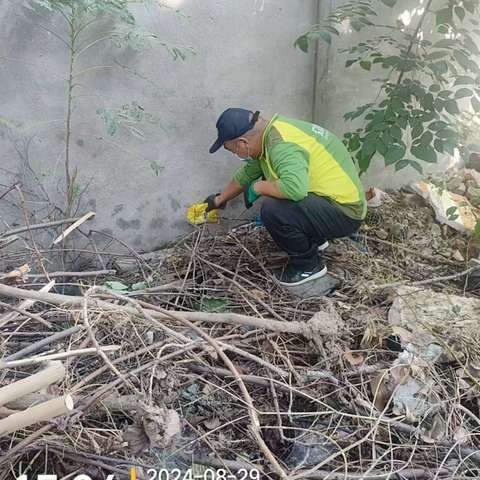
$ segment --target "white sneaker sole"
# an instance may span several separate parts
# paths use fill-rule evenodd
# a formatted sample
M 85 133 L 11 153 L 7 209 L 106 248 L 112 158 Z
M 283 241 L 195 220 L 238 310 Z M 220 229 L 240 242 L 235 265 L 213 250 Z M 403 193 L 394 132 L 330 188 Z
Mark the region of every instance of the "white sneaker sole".
M 325 266 L 322 270 L 306 278 L 294 283 L 289 283 L 283 282 L 277 279 L 277 281 L 280 285 L 288 287 L 297 286 L 304 284 L 310 281 L 311 281 L 324 277 L 327 273 L 327 267 Z
M 322 252 L 326 250 L 329 246 L 330 245 L 328 241 L 325 241 L 324 243 L 318 246 L 318 252 Z

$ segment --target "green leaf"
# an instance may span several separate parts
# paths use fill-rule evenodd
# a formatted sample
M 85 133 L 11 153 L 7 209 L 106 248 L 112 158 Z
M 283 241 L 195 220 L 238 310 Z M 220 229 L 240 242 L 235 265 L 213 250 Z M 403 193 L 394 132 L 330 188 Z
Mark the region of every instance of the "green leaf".
M 152 160 L 150 163 L 150 167 L 153 171 L 156 176 L 159 176 L 160 172 L 165 169 L 157 162 L 158 161 Z
M 440 61 L 432 64 L 430 64 L 430 68 L 440 75 L 442 75 L 448 72 L 448 64 L 444 61 Z
M 476 241 L 479 241 L 480 239 L 480 219 L 478 219 L 474 229 L 473 236 Z
M 430 123 L 428 127 L 430 130 L 435 131 L 442 129 L 448 126 L 448 125 L 446 122 L 442 121 L 435 121 L 431 123 Z
M 323 31 L 318 32 L 319 37 L 323 39 L 327 44 L 331 45 L 332 43 L 332 37 L 330 33 L 326 31 L 322 30 Z
M 408 120 L 409 119 L 405 116 L 400 116 L 402 117 L 397 118 L 397 125 L 403 130 L 405 130 L 407 126 Z
M 362 152 L 362 155 L 367 156 L 373 155 L 375 153 L 376 149 L 376 135 L 375 137 L 371 136 L 373 137 L 366 139 L 368 138 L 364 139 L 361 152 Z
M 119 292 L 123 292 L 128 291 L 129 287 L 121 282 L 117 281 L 109 281 L 105 282 L 104 286 L 108 289 Z
M 370 165 L 372 157 L 373 157 L 373 153 L 369 155 L 366 155 L 362 153 L 362 149 L 357 153 L 356 157 L 358 161 L 359 168 L 361 172 L 366 172 L 368 169 Z
M 419 123 L 415 125 L 412 130 L 412 138 L 415 139 L 419 137 L 423 134 L 424 130 L 424 128 L 422 123 Z
M 356 19 L 352 19 L 354 20 L 351 20 L 350 24 L 353 29 L 358 32 L 364 27 L 364 24 L 358 20 Z
M 229 302 L 225 299 L 205 296 L 201 298 L 200 310 L 201 312 L 218 313 L 225 312 Z
M 305 53 L 308 53 L 309 47 L 309 39 L 307 34 L 300 36 L 295 42 L 294 46 L 299 48 L 299 49 Z
M 472 77 L 468 76 L 458 76 L 454 84 L 454 86 L 464 85 L 468 85 L 475 84 L 475 80 Z
M 145 282 L 137 282 L 139 283 L 134 283 L 131 287 L 132 291 L 134 291 L 143 290 L 147 288 L 147 283 Z
M 460 88 L 455 94 L 455 98 L 458 99 L 469 97 L 470 97 L 473 95 L 473 91 L 467 88 Z
M 372 62 L 363 60 L 361 61 L 360 62 L 360 66 L 365 70 L 370 71 L 371 69 L 371 63 Z
M 361 146 L 360 139 L 358 135 L 353 135 L 351 139 L 349 141 L 348 147 L 351 152 L 353 152 L 357 151 L 360 147 Z
M 401 140 L 403 137 L 403 133 L 401 129 L 401 128 L 396 125 L 394 125 L 390 128 L 389 132 L 392 137 L 397 140 Z
M 443 146 L 444 144 L 444 151 L 445 151 L 451 155 L 453 156 L 454 154 L 455 149 L 457 146 L 457 142 L 449 140 L 445 140 Z
M 452 115 L 458 115 L 460 112 L 456 100 L 450 99 L 445 102 L 445 107 L 446 111 Z
M 421 145 L 412 146 L 411 151 L 412 155 L 419 159 L 429 163 L 437 163 L 437 155 L 434 149 L 430 145 L 426 145 L 420 144 Z
M 410 160 L 409 162 L 410 166 L 414 168 L 416 170 L 421 174 L 423 175 L 423 168 L 420 163 L 416 162 L 418 161 Z
M 433 45 L 433 48 L 450 48 L 457 45 L 459 43 L 455 40 L 449 39 L 444 39 L 437 42 Z
M 436 24 L 437 26 L 445 24 L 451 25 L 453 21 L 453 16 L 452 9 L 450 8 L 444 8 L 442 9 L 437 11 L 436 14 Z
M 440 98 L 436 98 L 434 102 L 435 110 L 440 113 L 443 109 L 444 108 L 444 104 L 445 102 Z
M 423 135 L 420 137 L 419 142 L 422 145 L 430 145 L 433 141 L 433 136 L 432 132 L 427 130 L 428 131 L 425 131 Z
M 402 101 L 400 99 L 396 98 L 392 98 L 389 103 L 389 107 L 397 114 L 398 114 L 404 110 L 404 105 Z
M 381 0 L 382 2 L 383 3 L 388 6 L 392 8 L 396 5 L 397 1 L 398 0 Z
M 376 150 L 383 156 L 385 156 L 388 150 L 388 147 L 386 143 L 381 138 L 377 140 L 376 145 Z
M 464 19 L 466 14 L 465 15 L 465 11 L 462 7 L 458 6 L 454 9 L 456 15 L 457 15 L 461 22 L 463 22 Z
M 357 59 L 351 59 L 346 61 L 345 66 L 347 68 L 356 63 L 359 59 L 360 58 L 355 58 Z
M 425 59 L 430 61 L 434 61 L 444 57 L 450 53 L 447 51 L 436 51 L 426 56 Z
M 439 153 L 444 153 L 444 141 L 440 139 L 435 139 L 434 144 L 434 149 Z
M 458 50 L 455 50 L 453 54 L 458 63 L 466 70 L 470 70 L 470 60 L 466 54 Z
M 456 132 L 447 126 L 447 128 L 443 128 L 437 131 L 436 135 L 440 138 L 443 139 L 452 139 L 456 137 Z
M 398 171 L 410 165 L 410 161 L 406 159 L 398 161 L 395 165 L 395 171 Z
M 385 161 L 385 165 L 387 166 L 392 164 L 395 163 L 403 158 L 406 152 L 406 148 L 405 145 L 400 144 L 396 143 L 397 144 L 390 145 L 386 154 L 384 157 Z
M 471 103 L 472 107 L 476 113 L 479 113 L 480 111 L 480 99 L 479 101 L 476 97 L 472 97 L 471 99 Z

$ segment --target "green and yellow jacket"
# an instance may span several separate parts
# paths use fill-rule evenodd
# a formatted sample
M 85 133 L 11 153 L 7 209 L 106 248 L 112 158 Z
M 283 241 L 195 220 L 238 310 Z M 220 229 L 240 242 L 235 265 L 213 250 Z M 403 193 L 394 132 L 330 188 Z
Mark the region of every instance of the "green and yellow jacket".
M 364 190 L 350 154 L 340 139 L 325 129 L 311 123 L 287 118 L 276 114 L 267 126 L 263 138 L 263 150 L 260 158 L 250 160 L 234 174 L 234 179 L 243 186 L 248 185 L 263 176 L 268 181 L 278 181 L 279 188 L 286 198 L 296 202 L 302 200 L 310 193 L 325 197 L 336 204 L 350 218 L 361 220 L 365 218 L 367 207 Z

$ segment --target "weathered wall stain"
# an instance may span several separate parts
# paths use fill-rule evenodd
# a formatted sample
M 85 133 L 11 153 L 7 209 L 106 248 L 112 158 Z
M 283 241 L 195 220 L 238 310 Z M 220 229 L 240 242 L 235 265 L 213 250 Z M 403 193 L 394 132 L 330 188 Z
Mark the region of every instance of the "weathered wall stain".
M 116 216 L 116 215 L 124 209 L 124 204 L 117 204 L 119 205 L 115 205 L 113 210 L 112 217 Z
M 173 195 L 169 194 L 168 199 L 169 197 L 171 207 L 174 212 L 175 212 L 182 208 L 180 203 L 178 201 Z
M 151 220 L 149 225 L 151 229 L 159 229 L 165 225 L 165 219 L 161 218 L 155 218 Z
M 116 220 L 116 225 L 123 231 L 131 229 L 138 230 L 140 227 L 141 223 L 138 219 L 127 221 L 121 218 L 120 218 Z

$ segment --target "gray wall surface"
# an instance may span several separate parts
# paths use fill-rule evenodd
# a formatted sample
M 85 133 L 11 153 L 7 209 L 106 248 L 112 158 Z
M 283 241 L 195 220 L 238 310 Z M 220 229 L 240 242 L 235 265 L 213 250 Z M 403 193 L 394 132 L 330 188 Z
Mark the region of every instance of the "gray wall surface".
M 134 12 L 140 26 L 158 37 L 149 48 L 137 51 L 130 47 L 120 49 L 107 42 L 100 43 L 81 56 L 75 71 L 101 65 L 79 77 L 72 123 L 72 166 L 77 167 L 81 197 L 80 213 L 92 208 L 98 214 L 88 227 L 112 233 L 138 250 L 151 250 L 190 230 L 184 219 L 187 206 L 222 188 L 240 163 L 225 151 L 211 157 L 207 151 L 216 136 L 215 122 L 219 113 L 229 106 L 257 108 L 267 115 L 277 112 L 305 119 L 312 119 L 314 55 L 303 55 L 292 47 L 296 37 L 311 25 L 316 13 L 317 1 L 267 0 L 167 0 L 173 9 L 160 9 L 151 2 L 149 6 L 136 6 Z M 47 28 L 62 36 L 68 33 L 60 15 L 44 10 L 38 15 L 24 8 L 24 1 L 2 1 L 0 5 L 0 185 L 5 188 L 14 180 L 21 180 L 27 193 L 27 207 L 41 218 L 52 211 L 51 204 L 63 205 L 64 152 L 66 93 L 69 59 L 68 49 Z M 136 101 L 150 116 L 150 121 L 135 125 L 133 133 L 124 125 L 111 137 L 96 109 L 117 109 Z M 5 198 L 0 207 L 1 230 L 23 222 L 20 210 Z M 193 47 L 196 55 L 174 62 L 158 41 Z M 88 33 L 92 41 L 112 26 L 107 24 Z

